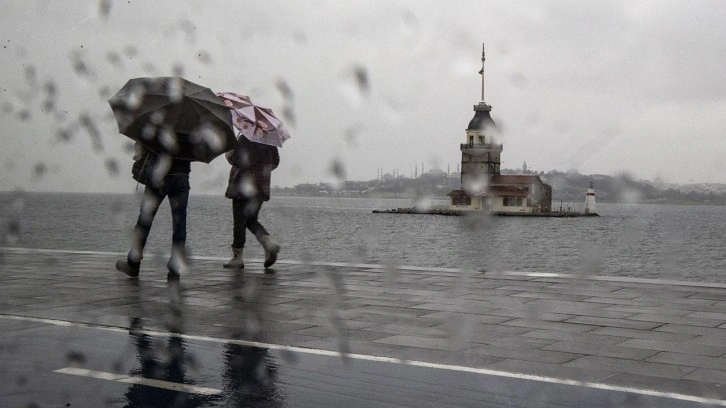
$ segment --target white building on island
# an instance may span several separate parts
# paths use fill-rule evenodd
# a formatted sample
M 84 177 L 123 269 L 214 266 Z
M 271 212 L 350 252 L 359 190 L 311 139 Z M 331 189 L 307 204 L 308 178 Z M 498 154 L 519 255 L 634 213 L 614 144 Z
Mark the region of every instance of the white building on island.
M 484 95 L 485 76 L 484 71 L 485 55 L 483 46 L 482 52 L 481 87 L 481 99 L 473 108 L 475 114 L 467 126 L 465 143 L 460 144 L 461 157 L 461 188 L 452 191 L 447 195 L 451 198 L 450 209 L 455 210 L 485 211 L 502 214 L 547 213 L 551 211 L 552 191 L 551 186 L 542 182 L 538 175 L 500 175 L 501 156 L 503 145 L 497 144 L 495 139 L 497 127 L 490 114 L 492 107 L 485 102 Z

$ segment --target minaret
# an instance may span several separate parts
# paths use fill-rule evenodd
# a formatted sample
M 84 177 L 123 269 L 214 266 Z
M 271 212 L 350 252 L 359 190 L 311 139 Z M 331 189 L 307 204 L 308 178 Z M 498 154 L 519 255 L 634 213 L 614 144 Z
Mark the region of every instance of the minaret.
M 494 134 L 497 128 L 490 114 L 492 107 L 485 102 L 485 51 L 483 43 L 481 57 L 482 67 L 479 73 L 481 77 L 481 100 L 473 108 L 475 113 L 466 130 L 466 141 L 459 146 L 462 153 L 461 180 L 462 188 L 471 196 L 482 191 L 491 177 L 500 174 L 501 153 L 504 146 L 495 143 Z
M 592 182 L 590 182 L 590 185 L 587 191 L 586 196 L 584 207 L 584 214 L 596 214 L 596 205 L 594 188 Z

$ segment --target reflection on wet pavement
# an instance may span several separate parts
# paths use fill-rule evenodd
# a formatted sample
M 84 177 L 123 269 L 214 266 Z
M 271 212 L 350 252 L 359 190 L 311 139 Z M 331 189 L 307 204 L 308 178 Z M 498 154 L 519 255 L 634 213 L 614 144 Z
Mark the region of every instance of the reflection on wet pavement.
M 629 304 L 620 307 L 656 313 L 653 306 L 639 306 L 630 300 L 652 305 L 658 300 L 691 309 L 721 302 L 725 288 L 700 286 L 660 286 L 655 282 L 581 281 L 559 276 L 469 275 L 470 283 L 462 288 L 451 270 L 397 269 L 394 277 L 388 271 L 391 267 L 368 265 L 341 265 L 280 262 L 275 274 L 264 274 L 262 266 L 252 261 L 241 274 L 221 269 L 221 259 L 194 259 L 191 273 L 176 281 L 166 282 L 163 262 L 136 281 L 119 277 L 112 268 L 116 254 L 69 251 L 24 251 L 4 248 L 0 271 L 4 284 L 0 289 L 0 350 L 4 363 L 0 376 L 0 398 L 5 406 L 108 406 L 131 407 L 160 406 L 249 406 L 253 407 L 314 406 L 380 407 L 395 406 L 436 407 L 446 406 L 497 407 L 726 406 L 717 386 L 694 376 L 701 371 L 688 365 L 711 365 L 712 381 L 717 381 L 720 346 L 678 341 L 692 339 L 684 333 L 653 331 L 662 325 L 638 319 L 593 317 L 606 312 L 615 317 L 615 309 L 599 310 L 596 303 L 559 300 L 556 291 L 581 294 L 581 300 L 608 297 Z M 680 354 L 647 349 L 645 341 L 623 336 L 667 336 L 680 353 L 693 353 L 689 362 L 674 363 Z M 717 314 L 703 312 L 692 323 L 720 325 Z M 688 326 L 715 340 L 719 327 Z M 558 305 L 559 311 L 533 310 L 531 304 Z M 465 324 L 467 332 L 451 337 Z M 669 345 L 664 342 L 653 342 L 655 348 Z

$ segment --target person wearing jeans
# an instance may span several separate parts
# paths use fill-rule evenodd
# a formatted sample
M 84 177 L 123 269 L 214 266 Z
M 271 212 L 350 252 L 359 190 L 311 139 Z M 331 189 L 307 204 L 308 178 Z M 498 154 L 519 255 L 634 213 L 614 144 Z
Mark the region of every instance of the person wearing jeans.
M 170 259 L 167 264 L 168 278 L 178 278 L 186 267 L 186 220 L 190 186 L 189 182 L 190 162 L 185 160 L 179 160 L 160 157 L 150 163 L 156 176 L 145 188 L 137 221 L 133 231 L 131 247 L 126 259 L 118 260 L 116 264 L 117 270 L 133 278 L 138 277 L 145 246 L 155 216 L 164 198 L 168 197 L 172 218 L 172 247 Z

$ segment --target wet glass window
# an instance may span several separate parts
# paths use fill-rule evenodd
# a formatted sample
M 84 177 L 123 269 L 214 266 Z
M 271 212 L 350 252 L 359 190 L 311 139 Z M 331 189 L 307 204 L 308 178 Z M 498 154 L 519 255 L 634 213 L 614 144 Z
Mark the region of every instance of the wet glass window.
M 0 406 L 222 407 L 354 406 L 723 406 L 726 399 L 725 175 L 723 52 L 722 2 L 545 2 L 541 3 L 380 1 L 350 2 L 41 0 L 0 3 L 0 128 L 0 354 L 3 360 Z

